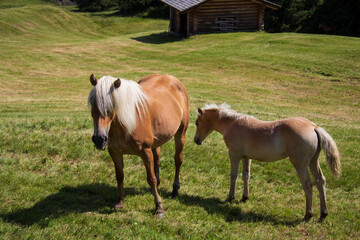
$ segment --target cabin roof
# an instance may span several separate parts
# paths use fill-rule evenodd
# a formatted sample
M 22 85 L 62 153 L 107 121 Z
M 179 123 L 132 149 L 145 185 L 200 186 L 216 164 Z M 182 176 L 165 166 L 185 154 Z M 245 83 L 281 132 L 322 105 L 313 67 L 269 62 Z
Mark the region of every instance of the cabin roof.
M 181 12 L 185 12 L 191 9 L 196 6 L 204 3 L 209 1 L 211 0 L 161 0 L 161 1 L 174 8 Z M 276 10 L 282 6 L 279 5 L 266 0 L 250 0 L 250 1 L 261 4 L 265 5 L 265 7 L 268 7 Z

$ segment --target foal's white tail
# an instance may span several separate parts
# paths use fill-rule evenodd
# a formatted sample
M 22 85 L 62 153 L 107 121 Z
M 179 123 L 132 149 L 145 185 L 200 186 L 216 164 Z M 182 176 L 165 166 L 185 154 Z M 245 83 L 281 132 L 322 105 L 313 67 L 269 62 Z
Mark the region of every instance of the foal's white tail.
M 329 166 L 334 177 L 339 177 L 341 172 L 341 166 L 339 152 L 336 144 L 332 137 L 322 128 L 318 127 L 314 129 L 317 134 L 320 143 L 320 147 L 324 150 L 326 157 L 327 162 Z

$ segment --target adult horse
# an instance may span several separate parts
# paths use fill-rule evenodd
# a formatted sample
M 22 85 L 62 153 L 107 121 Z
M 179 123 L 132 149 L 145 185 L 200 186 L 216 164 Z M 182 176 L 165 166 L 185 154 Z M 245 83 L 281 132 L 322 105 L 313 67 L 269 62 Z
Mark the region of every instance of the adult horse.
M 141 156 L 146 169 L 148 183 L 152 191 L 156 208 L 155 212 L 159 217 L 163 217 L 164 211 L 161 198 L 158 193 L 157 186 L 160 182 L 159 177 L 160 147 L 174 136 L 176 148 L 175 159 L 175 176 L 171 197 L 176 197 L 180 188 L 179 177 L 180 167 L 183 160 L 183 149 L 185 141 L 185 135 L 189 122 L 189 107 L 187 91 L 182 83 L 175 76 L 154 74 L 143 77 L 138 83 L 132 81 L 106 76 L 98 79 L 92 74 L 89 81 L 94 86 L 89 95 L 88 102 L 90 106 L 94 125 L 94 134 L 92 139 L 97 149 L 103 150 L 107 147 L 115 166 L 118 192 L 118 200 L 114 208 L 119 209 L 123 208 L 123 201 L 125 196 L 123 182 L 124 177 L 123 168 L 123 154 L 130 154 Z
M 306 119 L 297 117 L 275 121 L 264 121 L 258 120 L 253 117 L 238 113 L 230 109 L 228 105 L 224 104 L 220 106 L 213 104 L 198 109 L 198 117 L 196 121 L 197 130 L 194 139 L 195 143 L 200 145 L 207 136 L 214 130 L 219 132 L 223 135 L 225 143 L 229 151 L 229 155 L 231 163 L 231 181 L 229 194 L 227 200 L 231 202 L 235 197 L 235 186 L 240 160 L 243 159 L 243 166 L 242 175 L 244 183 L 243 197 L 241 201 L 245 202 L 249 196 L 249 183 L 251 159 L 267 162 L 272 162 L 289 157 L 290 161 L 295 168 L 300 179 L 306 196 L 306 210 L 304 220 L 307 221 L 313 216 L 312 199 L 312 182 L 308 170 L 309 166 L 315 180 L 317 188 L 320 194 L 320 202 L 321 214 L 320 221 L 324 219 L 328 214 L 326 202 L 326 191 L 325 186 L 326 180 L 321 170 L 318 158 L 322 148 L 325 151 L 327 162 L 335 178 L 340 175 L 340 162 L 339 153 L 336 144 L 330 135 L 323 129 Z

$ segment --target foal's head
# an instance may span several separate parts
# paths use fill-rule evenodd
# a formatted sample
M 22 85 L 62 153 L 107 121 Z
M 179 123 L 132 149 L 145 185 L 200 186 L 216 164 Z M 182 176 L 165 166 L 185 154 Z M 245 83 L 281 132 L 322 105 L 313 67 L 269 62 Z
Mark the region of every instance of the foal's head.
M 94 87 L 90 93 L 88 102 L 91 106 L 91 114 L 93 119 L 94 127 L 94 134 L 92 138 L 96 148 L 100 150 L 105 150 L 107 144 L 108 136 L 109 131 L 112 120 L 114 119 L 116 114 L 114 110 L 113 103 L 111 102 L 109 94 L 116 89 L 120 87 L 121 82 L 120 79 L 115 80 L 111 86 L 96 88 L 98 81 L 93 74 L 90 77 L 90 82 Z
M 214 114 L 216 113 L 216 110 L 212 109 L 208 109 L 208 110 L 200 108 L 198 108 L 198 117 L 195 123 L 196 125 L 196 131 L 194 139 L 194 142 L 200 146 L 205 139 L 213 130 L 212 122 L 211 119 L 214 118 Z

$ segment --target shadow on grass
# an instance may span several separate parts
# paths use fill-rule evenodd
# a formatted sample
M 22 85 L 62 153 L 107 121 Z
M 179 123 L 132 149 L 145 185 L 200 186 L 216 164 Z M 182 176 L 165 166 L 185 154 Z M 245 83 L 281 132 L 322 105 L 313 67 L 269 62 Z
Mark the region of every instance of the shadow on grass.
M 162 44 L 175 42 L 183 40 L 184 39 L 180 37 L 168 32 L 163 32 L 159 33 L 156 33 L 145 36 L 137 37 L 131 39 L 144 43 L 157 44 Z
M 116 212 L 113 206 L 117 197 L 116 194 L 117 191 L 115 187 L 105 184 L 88 184 L 86 185 L 81 185 L 77 187 L 71 187 L 67 186 L 62 188 L 59 192 L 48 196 L 44 199 L 38 202 L 33 207 L 18 210 L 10 213 L 0 215 L 1 218 L 6 222 L 11 222 L 26 226 L 30 226 L 36 223 L 43 227 L 46 227 L 51 219 L 72 213 L 95 212 L 106 214 Z M 125 191 L 128 196 L 148 193 L 149 190 L 144 189 L 126 188 Z
M 214 214 L 223 215 L 227 222 L 239 221 L 240 222 L 266 222 L 270 223 L 274 225 L 280 225 L 295 226 L 302 222 L 302 220 L 289 220 L 277 219 L 276 217 L 259 213 L 256 213 L 252 211 L 248 212 L 242 212 L 241 208 L 238 204 L 245 204 L 243 203 L 235 203 L 231 204 L 229 203 L 225 203 L 216 198 L 205 198 L 198 196 L 191 196 L 184 194 L 180 194 L 178 197 L 180 203 L 190 206 L 198 206 L 203 208 L 210 214 Z
M 0 215 L 5 222 L 15 223 L 24 226 L 30 226 L 34 224 L 38 224 L 42 227 L 47 227 L 51 219 L 72 213 L 96 212 L 104 214 L 109 214 L 117 211 L 113 207 L 116 197 L 117 188 L 106 184 L 88 184 L 75 187 L 71 187 L 67 186 L 62 188 L 59 192 L 48 196 L 31 207 L 14 211 L 13 212 Z M 238 204 L 232 204 L 224 203 L 215 198 L 205 198 L 198 196 L 193 196 L 179 193 L 178 200 L 181 204 L 189 206 L 198 206 L 203 208 L 210 214 L 222 215 L 229 222 L 235 221 L 246 222 L 268 222 L 274 225 L 284 225 L 293 226 L 299 224 L 301 221 L 280 220 L 268 215 L 252 212 L 243 213 Z M 127 196 L 141 195 L 149 193 L 149 188 L 143 188 L 139 189 L 131 188 L 125 188 L 125 192 Z M 158 190 L 163 197 L 170 196 L 170 191 Z

